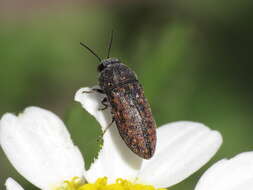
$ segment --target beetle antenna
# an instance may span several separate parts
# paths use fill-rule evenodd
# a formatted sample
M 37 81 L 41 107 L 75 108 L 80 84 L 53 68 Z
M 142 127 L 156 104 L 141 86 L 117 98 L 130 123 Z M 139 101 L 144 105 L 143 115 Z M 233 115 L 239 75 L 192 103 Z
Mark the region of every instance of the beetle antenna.
M 109 58 L 111 48 L 113 39 L 113 35 L 114 31 L 112 29 L 111 36 L 108 48 L 107 58 Z
M 89 51 L 101 62 L 102 59 L 91 49 L 85 44 L 81 42 L 80 41 L 80 45 L 84 47 Z

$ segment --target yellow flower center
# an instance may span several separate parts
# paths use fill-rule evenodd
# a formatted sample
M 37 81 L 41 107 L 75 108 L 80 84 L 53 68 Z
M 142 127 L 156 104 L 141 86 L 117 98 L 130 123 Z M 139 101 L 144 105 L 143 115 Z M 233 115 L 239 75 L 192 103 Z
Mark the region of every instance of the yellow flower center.
M 158 189 L 151 185 L 135 184 L 127 180 L 126 180 L 119 178 L 118 178 L 114 184 L 108 184 L 107 181 L 108 181 L 107 178 L 108 177 L 98 178 L 95 183 L 88 184 L 84 184 L 80 178 L 76 177 L 69 181 L 64 181 L 63 185 L 60 187 L 54 188 L 54 190 L 167 190 L 163 188 L 158 188 Z

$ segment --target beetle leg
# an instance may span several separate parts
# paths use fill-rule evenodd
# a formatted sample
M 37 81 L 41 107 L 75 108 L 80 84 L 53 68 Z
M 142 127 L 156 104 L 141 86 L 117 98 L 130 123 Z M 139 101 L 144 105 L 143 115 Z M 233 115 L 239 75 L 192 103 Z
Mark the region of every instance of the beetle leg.
M 103 130 L 102 137 L 104 135 L 107 130 L 111 127 L 115 120 L 113 117 L 112 120 L 110 124 Z
M 98 93 L 105 94 L 103 90 L 98 88 L 94 88 L 89 91 L 82 91 L 82 93 Z
M 107 130 L 111 127 L 115 120 L 113 117 L 111 123 L 109 123 L 109 125 L 103 130 L 102 135 L 101 134 L 97 140 L 99 142 L 101 142 L 103 137 Z
M 100 111 L 102 111 L 108 108 L 109 104 L 110 105 L 106 96 L 101 102 L 104 106 L 103 108 L 99 108 Z

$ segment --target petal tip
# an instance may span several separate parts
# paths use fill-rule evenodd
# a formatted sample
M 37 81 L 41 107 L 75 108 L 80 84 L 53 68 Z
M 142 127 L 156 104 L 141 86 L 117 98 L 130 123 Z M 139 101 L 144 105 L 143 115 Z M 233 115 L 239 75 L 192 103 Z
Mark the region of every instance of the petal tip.
M 21 115 L 23 113 L 33 112 L 36 111 L 34 112 L 43 111 L 49 111 L 40 107 L 34 106 L 28 106 L 30 107 L 26 107 L 22 113 L 21 111 Z
M 75 94 L 74 96 L 74 100 L 77 102 L 80 102 L 80 104 L 83 97 L 83 91 L 88 90 L 90 89 L 88 87 L 84 87 L 79 89 L 78 89 Z
M 101 106 L 101 100 L 106 96 L 103 94 L 94 92 L 90 93 L 85 93 L 85 91 L 90 91 L 95 88 L 96 89 L 100 88 L 98 87 L 100 86 L 94 86 L 92 87 L 85 87 L 81 88 L 77 91 L 75 95 L 74 100 L 80 103 L 81 103 L 82 107 L 88 112 L 92 115 L 94 116 L 99 113 L 100 113 L 99 109 Z
M 212 132 L 212 136 L 213 136 L 215 140 L 216 138 L 217 145 L 220 147 L 223 142 L 223 138 L 220 132 L 215 130 L 212 130 L 214 131 L 210 131 Z
M 15 119 L 16 117 L 14 114 L 10 113 L 6 113 L 1 117 L 0 122 L 2 123 L 3 122 L 9 121 Z M 0 125 L 1 127 L 1 124 Z
M 2 117 L 0 121 L 0 144 L 2 144 L 3 138 L 3 136 L 5 136 L 7 131 L 9 131 L 15 122 L 16 122 L 17 118 L 14 114 L 10 113 L 5 113 Z
M 9 177 L 6 181 L 5 183 L 6 189 L 7 190 L 25 190 L 19 185 L 21 184 L 19 184 L 13 179 Z

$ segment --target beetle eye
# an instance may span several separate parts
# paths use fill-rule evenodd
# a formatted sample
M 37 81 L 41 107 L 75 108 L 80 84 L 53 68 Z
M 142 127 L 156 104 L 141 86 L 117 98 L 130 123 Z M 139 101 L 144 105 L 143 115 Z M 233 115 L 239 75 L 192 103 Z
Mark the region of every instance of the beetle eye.
M 101 72 L 105 67 L 103 63 L 102 63 L 98 65 L 97 70 L 99 72 Z

